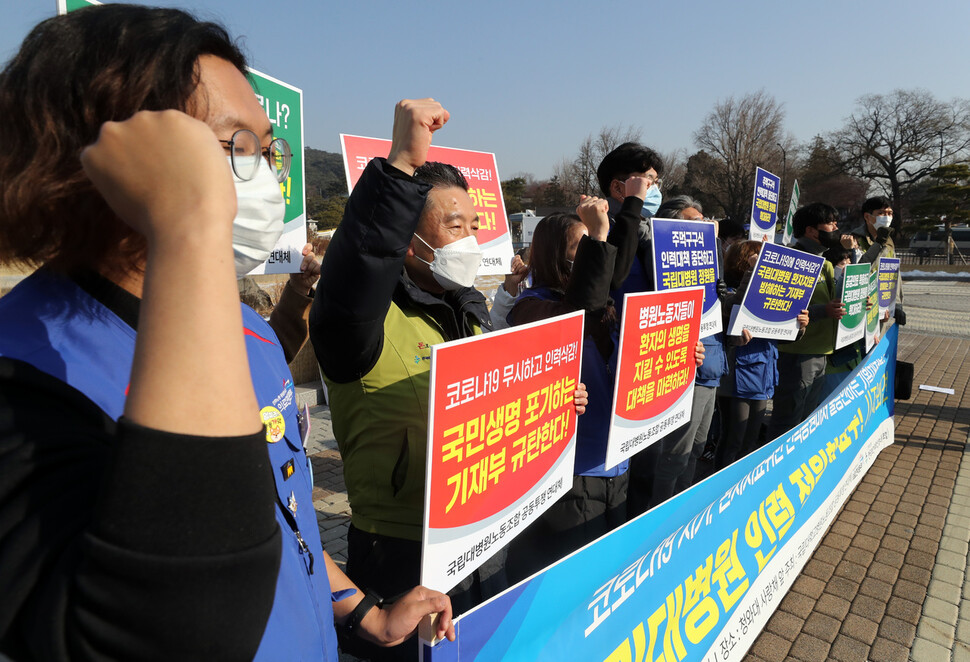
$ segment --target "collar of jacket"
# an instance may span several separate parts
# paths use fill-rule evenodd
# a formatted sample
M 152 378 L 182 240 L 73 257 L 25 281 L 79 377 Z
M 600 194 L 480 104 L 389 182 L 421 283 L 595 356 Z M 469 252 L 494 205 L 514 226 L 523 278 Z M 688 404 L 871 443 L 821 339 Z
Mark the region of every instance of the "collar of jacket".
M 493 329 L 485 298 L 474 286 L 453 291 L 447 291 L 440 295 L 430 293 L 420 288 L 403 270 L 394 294 L 395 301 L 401 306 L 414 306 L 423 309 L 443 326 L 448 334 L 452 336 L 453 328 L 457 328 L 457 320 L 462 320 L 462 329 L 459 338 L 475 335 L 466 318 L 466 314 L 474 317 L 485 332 Z
M 820 255 L 825 252 L 826 248 L 822 244 L 804 235 L 802 237 L 798 238 L 794 247 L 799 250 L 811 253 L 815 255 Z
M 851 234 L 852 234 L 858 237 L 863 237 L 872 242 L 872 237 L 869 233 L 867 224 L 864 222 L 851 230 Z

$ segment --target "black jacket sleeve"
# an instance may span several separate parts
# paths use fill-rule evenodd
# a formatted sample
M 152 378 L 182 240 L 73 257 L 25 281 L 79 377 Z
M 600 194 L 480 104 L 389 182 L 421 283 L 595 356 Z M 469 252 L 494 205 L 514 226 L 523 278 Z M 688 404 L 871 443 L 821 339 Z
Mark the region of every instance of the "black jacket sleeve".
M 368 372 L 377 363 L 383 344 L 383 325 L 395 287 L 401 274 L 408 245 L 415 230 L 431 186 L 417 182 L 381 159 L 373 159 L 363 173 L 348 201 L 343 218 L 326 252 L 321 267 L 321 275 L 309 320 L 309 333 L 319 364 L 328 378 L 343 383 L 351 381 Z
M 608 305 L 611 279 L 614 273 L 618 250 L 610 241 L 602 242 L 584 236 L 579 243 L 573 268 L 567 286 L 564 299 L 571 310 L 584 310 L 589 313 L 603 309 Z
M 614 290 L 619 288 L 628 276 L 634 260 L 637 256 L 638 250 L 638 231 L 643 201 L 634 196 L 630 196 L 625 199 L 619 212 L 614 218 L 614 224 L 606 241 L 617 248 L 614 271 L 611 278 L 610 289 Z
M 519 298 L 509 315 L 509 321 L 514 326 L 520 325 L 579 310 L 586 310 L 585 332 L 591 335 L 604 358 L 609 356 L 611 349 L 608 328 L 604 323 L 604 314 L 609 303 L 610 278 L 614 271 L 617 249 L 609 243 L 594 240 L 583 236 L 577 249 L 576 257 L 564 297 L 559 301 L 547 301 L 532 297 Z
M 275 520 L 275 492 L 263 433 L 237 438 L 209 438 L 173 434 L 145 428 L 124 420 L 115 423 L 80 392 L 24 363 L 0 357 L 0 651 L 17 660 L 251 659 L 257 649 L 272 606 L 280 558 L 280 532 Z

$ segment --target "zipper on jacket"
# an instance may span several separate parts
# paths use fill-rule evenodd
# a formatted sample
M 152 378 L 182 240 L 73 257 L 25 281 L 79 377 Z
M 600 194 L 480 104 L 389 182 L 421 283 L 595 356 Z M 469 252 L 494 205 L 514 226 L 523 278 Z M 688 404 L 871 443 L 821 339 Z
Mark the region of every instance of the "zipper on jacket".
M 308 555 L 309 567 L 309 574 L 314 574 L 314 558 L 312 553 L 303 538 L 299 529 L 294 528 L 294 532 L 299 544 L 301 554 L 305 553 Z
M 306 554 L 308 558 L 308 571 L 311 576 L 314 572 L 314 558 L 312 552 L 304 539 L 293 514 L 282 502 L 277 492 L 277 499 L 284 517 L 289 525 L 298 542 L 299 549 L 301 556 Z

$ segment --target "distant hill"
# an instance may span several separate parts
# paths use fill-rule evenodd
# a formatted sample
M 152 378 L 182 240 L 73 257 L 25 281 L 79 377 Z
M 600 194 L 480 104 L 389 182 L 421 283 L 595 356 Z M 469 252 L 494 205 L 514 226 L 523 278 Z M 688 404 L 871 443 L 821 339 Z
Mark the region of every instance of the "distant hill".
M 326 198 L 335 195 L 346 195 L 346 181 L 341 154 L 306 147 L 304 151 L 306 179 L 306 189 L 308 198 L 314 195 Z
M 346 181 L 341 154 L 306 147 L 304 152 L 306 181 L 306 201 L 308 218 L 317 220 L 319 230 L 336 227 L 342 217 L 343 211 L 347 196 Z

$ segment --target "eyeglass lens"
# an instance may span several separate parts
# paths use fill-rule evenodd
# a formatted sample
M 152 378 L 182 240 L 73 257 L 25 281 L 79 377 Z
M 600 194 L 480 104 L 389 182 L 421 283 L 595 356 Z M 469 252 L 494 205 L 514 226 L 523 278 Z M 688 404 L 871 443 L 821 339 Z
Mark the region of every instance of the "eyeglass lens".
M 290 147 L 286 140 L 279 138 L 275 138 L 271 143 L 269 149 L 269 161 L 279 182 L 284 182 L 289 173 L 292 156 Z
M 241 179 L 247 181 L 252 179 L 256 174 L 259 167 L 260 158 L 264 156 L 264 151 L 256 134 L 246 129 L 242 129 L 235 132 L 232 137 L 230 154 L 233 171 Z M 281 182 L 285 180 L 289 172 L 292 155 L 289 145 L 284 139 L 275 138 L 266 152 L 267 159 L 277 180 Z

